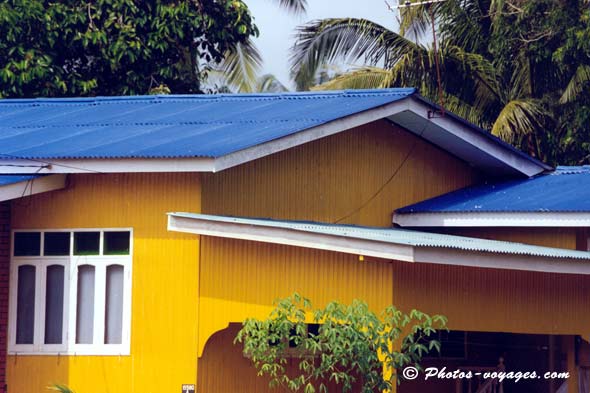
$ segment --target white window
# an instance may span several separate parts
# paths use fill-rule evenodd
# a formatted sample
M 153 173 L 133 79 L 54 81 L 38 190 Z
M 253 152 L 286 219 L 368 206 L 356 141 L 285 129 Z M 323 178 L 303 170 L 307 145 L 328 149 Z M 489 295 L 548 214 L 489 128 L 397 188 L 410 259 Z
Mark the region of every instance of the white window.
M 103 229 L 61 230 L 34 230 L 12 231 L 12 253 L 10 279 L 9 353 L 35 354 L 128 355 L 130 350 L 132 243 L 132 229 Z

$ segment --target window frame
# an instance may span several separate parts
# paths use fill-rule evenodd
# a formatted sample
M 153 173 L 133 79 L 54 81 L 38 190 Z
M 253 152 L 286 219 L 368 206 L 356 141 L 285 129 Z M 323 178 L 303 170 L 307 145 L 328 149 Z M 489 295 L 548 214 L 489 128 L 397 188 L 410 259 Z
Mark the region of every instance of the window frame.
M 134 247 L 133 228 L 66 228 L 62 229 L 16 229 L 11 231 L 9 298 L 8 354 L 37 355 L 110 355 L 123 356 L 130 355 L 133 251 Z M 62 344 L 45 344 L 47 268 L 53 265 L 64 265 L 64 288 L 62 330 Z M 95 266 L 93 337 L 93 344 L 76 344 L 77 291 L 78 279 L 78 268 L 83 265 Z M 18 277 L 18 268 L 24 265 L 35 266 L 35 284 L 33 338 L 33 344 L 16 344 Z M 123 294 L 121 344 L 104 344 L 106 308 L 106 296 L 107 268 L 112 265 L 119 265 L 123 267 Z M 15 233 L 40 232 L 40 256 L 14 256 Z M 44 256 L 44 241 L 46 232 L 70 232 L 69 255 L 55 256 Z M 104 232 L 129 232 L 129 255 L 104 255 Z M 75 232 L 99 232 L 99 255 L 74 255 L 74 236 Z

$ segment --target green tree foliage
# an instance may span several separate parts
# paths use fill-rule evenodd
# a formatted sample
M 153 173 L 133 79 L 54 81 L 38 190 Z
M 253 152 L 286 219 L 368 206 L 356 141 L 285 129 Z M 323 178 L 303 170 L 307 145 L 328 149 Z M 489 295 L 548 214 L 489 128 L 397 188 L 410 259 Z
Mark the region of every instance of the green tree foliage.
M 552 163 L 571 164 L 590 163 L 590 83 L 590 2 L 586 0 L 448 0 L 438 3 L 402 9 L 400 16 L 400 33 L 366 20 L 350 18 L 315 21 L 300 27 L 292 59 L 292 71 L 299 89 L 309 88 L 319 69 L 329 63 L 347 62 L 360 65 L 351 71 L 323 84 L 317 88 L 365 88 L 399 86 L 415 86 L 427 97 L 438 103 L 438 87 L 434 52 L 431 45 L 423 43 L 431 40 L 431 13 L 435 18 L 439 41 L 439 56 L 442 74 L 442 85 L 445 107 L 514 144 L 531 154 Z
M 418 366 L 424 354 L 431 350 L 440 350 L 440 343 L 428 337 L 438 329 L 445 328 L 446 318 L 439 315 L 429 316 L 416 310 L 406 314 L 392 307 L 386 308 L 380 317 L 370 310 L 366 303 L 356 300 L 349 305 L 332 302 L 322 309 L 313 309 L 308 299 L 296 295 L 279 301 L 267 320 L 247 319 L 234 342 L 243 343 L 243 353 L 251 359 L 259 374 L 270 377 L 270 387 L 281 386 L 291 391 L 326 392 L 328 381 L 336 384 L 342 392 L 350 392 L 354 387 L 365 393 L 380 392 L 391 389 L 396 373 L 384 373 L 384 370 L 396 371 L 406 366 Z M 306 323 L 310 316 L 319 327 L 313 332 Z M 297 372 L 286 367 L 290 360 L 296 362 Z
M 203 65 L 210 62 L 221 62 L 226 52 L 257 34 L 247 7 L 241 0 L 99 0 L 87 1 L 8 0 L 0 2 L 0 97 L 77 96 L 147 94 L 152 88 L 168 89 L 173 93 L 201 93 L 201 82 L 206 72 Z

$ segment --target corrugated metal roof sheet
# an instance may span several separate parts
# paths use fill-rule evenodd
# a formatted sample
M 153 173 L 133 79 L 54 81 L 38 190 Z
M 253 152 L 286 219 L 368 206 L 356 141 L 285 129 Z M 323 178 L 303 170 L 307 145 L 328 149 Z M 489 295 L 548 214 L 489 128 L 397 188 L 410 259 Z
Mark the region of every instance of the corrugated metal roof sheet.
M 17 183 L 31 180 L 39 177 L 42 175 L 0 175 L 0 187 L 8 185 Z
M 495 212 L 590 212 L 590 166 L 567 167 L 563 166 L 557 168 L 554 172 L 543 174 L 528 179 L 499 182 L 495 182 L 466 188 L 399 209 L 395 212 L 399 214 L 418 213 Z
M 590 260 L 590 252 L 578 251 L 529 245 L 520 243 L 482 239 L 395 228 L 380 228 L 295 221 L 288 221 L 220 216 L 185 213 L 169 213 L 173 216 L 218 222 L 287 229 L 311 233 L 330 235 L 350 238 L 421 247 L 434 247 L 491 253 L 524 255 L 555 258 L 564 258 L 586 260 Z
M 77 99 L 18 99 L 0 100 L 0 156 L 36 159 L 83 158 L 152 158 L 217 157 L 289 135 L 333 120 L 398 101 L 414 94 L 416 89 L 384 89 L 329 92 L 231 95 L 185 95 L 81 98 Z

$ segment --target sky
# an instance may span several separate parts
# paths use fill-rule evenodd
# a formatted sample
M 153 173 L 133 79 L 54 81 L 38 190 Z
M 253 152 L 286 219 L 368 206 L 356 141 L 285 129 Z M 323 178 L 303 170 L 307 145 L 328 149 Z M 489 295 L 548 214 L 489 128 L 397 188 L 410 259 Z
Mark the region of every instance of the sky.
M 264 68 L 263 73 L 273 73 L 285 86 L 294 87 L 289 78 L 289 49 L 294 43 L 293 35 L 297 26 L 315 19 L 350 17 L 369 19 L 391 29 L 397 30 L 396 14 L 389 10 L 384 0 L 308 0 L 308 13 L 303 16 L 294 16 L 281 9 L 276 5 L 279 1 L 265 0 L 245 0 L 253 15 L 261 34 L 255 41 L 263 56 L 264 62 Z M 390 4 L 397 3 L 397 0 L 389 0 Z

